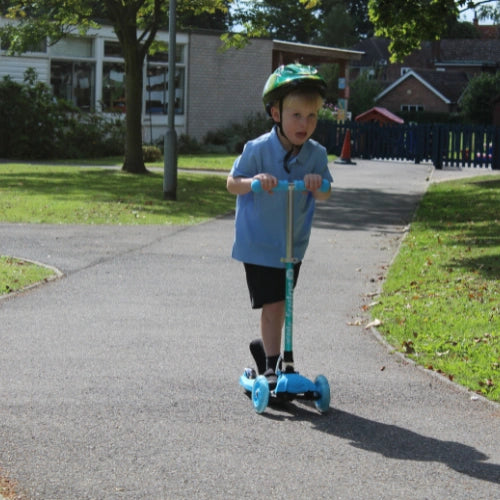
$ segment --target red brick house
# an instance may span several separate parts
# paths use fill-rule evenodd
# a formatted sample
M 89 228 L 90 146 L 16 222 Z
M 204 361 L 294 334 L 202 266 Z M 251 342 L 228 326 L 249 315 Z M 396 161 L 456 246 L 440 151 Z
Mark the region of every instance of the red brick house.
M 440 113 L 450 113 L 458 111 L 458 102 L 469 81 L 468 75 L 462 71 L 444 71 L 422 70 L 416 71 L 410 70 L 383 90 L 375 99 L 377 106 L 385 107 L 394 113 L 412 111 L 416 112 L 421 111 Z
M 351 81 L 355 80 L 359 75 L 368 73 L 370 77 L 383 83 L 386 87 L 377 97 L 375 102 L 376 106 L 384 107 L 395 113 L 403 111 L 420 111 L 446 113 L 458 111 L 460 98 L 472 77 L 483 72 L 495 72 L 500 69 L 500 39 L 491 36 L 490 30 L 477 39 L 448 39 L 432 42 L 424 42 L 419 50 L 410 55 L 401 63 L 389 63 L 388 39 L 370 38 L 362 41 L 353 48 L 364 52 L 364 56 L 351 64 Z

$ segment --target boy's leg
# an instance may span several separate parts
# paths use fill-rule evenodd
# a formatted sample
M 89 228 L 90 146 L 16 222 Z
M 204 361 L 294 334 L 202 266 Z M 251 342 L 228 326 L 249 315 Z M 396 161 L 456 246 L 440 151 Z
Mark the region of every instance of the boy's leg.
M 281 338 L 285 315 L 285 300 L 277 302 L 263 305 L 261 316 L 261 333 L 266 355 L 266 368 L 275 371 L 277 360 L 280 355 L 281 349 Z

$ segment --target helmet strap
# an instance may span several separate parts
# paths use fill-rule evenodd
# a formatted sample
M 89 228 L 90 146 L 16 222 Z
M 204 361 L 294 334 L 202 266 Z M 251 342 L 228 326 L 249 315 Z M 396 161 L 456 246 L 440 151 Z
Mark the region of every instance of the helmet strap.
M 299 152 L 302 146 L 293 144 L 291 140 L 288 138 L 283 129 L 282 119 L 283 113 L 283 97 L 279 101 L 279 113 L 280 119 L 277 123 L 278 128 L 281 135 L 290 143 L 291 147 L 287 152 L 284 158 L 284 168 L 287 173 L 290 173 L 290 168 L 288 164 L 294 152 Z

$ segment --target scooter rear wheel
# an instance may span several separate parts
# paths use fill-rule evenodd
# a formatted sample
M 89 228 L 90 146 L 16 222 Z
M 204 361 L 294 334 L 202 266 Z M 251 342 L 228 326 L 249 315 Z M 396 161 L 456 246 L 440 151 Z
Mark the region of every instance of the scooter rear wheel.
M 261 375 L 256 378 L 252 388 L 252 400 L 255 411 L 260 414 L 265 410 L 268 405 L 270 392 L 269 388 L 269 384 L 266 378 Z
M 330 389 L 329 384 L 325 376 L 319 374 L 316 378 L 314 383 L 320 396 L 319 399 L 315 400 L 315 405 L 318 410 L 323 413 L 329 409 L 330 403 Z

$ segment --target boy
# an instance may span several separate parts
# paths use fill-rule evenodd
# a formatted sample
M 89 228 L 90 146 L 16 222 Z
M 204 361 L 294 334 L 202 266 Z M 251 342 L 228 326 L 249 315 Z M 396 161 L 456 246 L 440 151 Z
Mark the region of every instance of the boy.
M 282 261 L 286 254 L 286 193 L 271 193 L 279 180 L 304 180 L 307 192 L 294 196 L 294 232 L 293 257 L 297 259 L 294 269 L 294 285 L 297 281 L 301 262 L 308 245 L 316 200 L 328 199 L 330 192 L 319 192 L 323 178 L 332 181 L 325 148 L 311 138 L 317 124 L 318 112 L 322 106 L 326 87 L 325 82 L 313 67 L 295 64 L 280 67 L 268 78 L 263 91 L 263 102 L 274 123 L 272 131 L 246 144 L 241 156 L 237 158 L 227 179 L 227 190 L 236 196 L 235 238 L 232 256 L 244 264 L 252 308 L 261 310 L 261 341 L 252 341 L 250 349 L 257 363 L 258 371 L 267 377 L 271 391 L 275 387 L 277 379 L 275 371 L 281 353 L 281 336 L 285 314 L 285 265 Z M 265 193 L 255 194 L 251 191 L 251 182 L 258 178 Z

